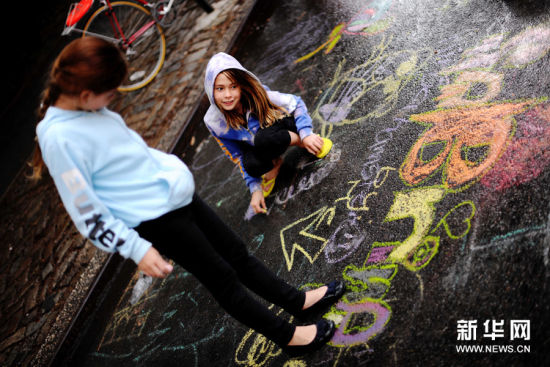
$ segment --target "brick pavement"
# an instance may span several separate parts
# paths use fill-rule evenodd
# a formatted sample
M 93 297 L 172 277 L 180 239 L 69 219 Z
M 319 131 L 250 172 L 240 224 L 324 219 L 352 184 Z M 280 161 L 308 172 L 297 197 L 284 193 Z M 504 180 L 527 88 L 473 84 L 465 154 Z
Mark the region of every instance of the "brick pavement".
M 0 249 L 0 365 L 35 366 L 48 365 L 100 272 L 110 257 L 82 238 L 70 221 L 55 190 L 52 180 L 46 175 L 39 183 L 26 180 L 23 169 L 0 200 L 0 231 L 2 238 Z M 169 152 L 184 130 L 203 94 L 203 72 L 210 56 L 219 51 L 228 51 L 231 45 L 254 4 L 256 0 L 209 0 L 214 9 L 213 13 L 206 13 L 192 1 L 181 2 L 175 23 L 165 30 L 167 43 L 167 57 L 162 70 L 152 83 L 143 89 L 121 95 L 110 108 L 122 114 L 129 126 L 139 132 L 150 145 Z

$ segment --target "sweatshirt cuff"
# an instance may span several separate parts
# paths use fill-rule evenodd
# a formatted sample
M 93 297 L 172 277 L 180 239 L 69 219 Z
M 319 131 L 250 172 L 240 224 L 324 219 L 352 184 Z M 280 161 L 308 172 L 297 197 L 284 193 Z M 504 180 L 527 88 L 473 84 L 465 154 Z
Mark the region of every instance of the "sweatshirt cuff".
M 250 193 L 254 193 L 256 191 L 262 191 L 261 184 L 260 182 L 252 182 L 249 186 Z
M 139 244 L 136 245 L 136 247 L 130 256 L 130 260 L 131 258 L 136 264 L 140 264 L 139 263 L 145 255 L 148 250 L 152 247 L 151 243 L 145 240 L 141 240 Z
M 306 137 L 312 134 L 313 134 L 313 129 L 308 127 L 306 127 L 299 130 L 299 135 L 301 140 L 302 140 Z

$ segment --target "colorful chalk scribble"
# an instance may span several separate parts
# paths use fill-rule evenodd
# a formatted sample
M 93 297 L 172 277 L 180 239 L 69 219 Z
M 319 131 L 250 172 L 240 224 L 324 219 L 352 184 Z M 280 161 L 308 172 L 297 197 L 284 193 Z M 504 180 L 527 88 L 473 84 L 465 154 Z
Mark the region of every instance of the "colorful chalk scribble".
M 370 0 L 366 6 L 351 18 L 348 22 L 340 23 L 332 30 L 327 39 L 323 44 L 313 51 L 297 59 L 295 63 L 302 62 L 309 59 L 325 48 L 324 54 L 327 54 L 331 52 L 341 38 L 343 34 L 350 35 L 370 36 L 381 32 L 385 30 L 392 24 L 392 18 L 387 16 L 388 11 L 392 4 L 393 0 Z

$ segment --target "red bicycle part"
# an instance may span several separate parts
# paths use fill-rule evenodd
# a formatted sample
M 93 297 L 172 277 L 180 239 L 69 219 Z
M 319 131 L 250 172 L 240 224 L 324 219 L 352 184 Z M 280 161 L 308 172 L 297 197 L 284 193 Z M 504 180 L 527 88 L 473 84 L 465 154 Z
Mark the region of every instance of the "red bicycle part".
M 70 27 L 77 23 L 88 11 L 91 7 L 93 3 L 93 0 L 81 0 L 80 2 L 75 5 L 73 10 L 68 14 L 66 22 L 66 26 Z

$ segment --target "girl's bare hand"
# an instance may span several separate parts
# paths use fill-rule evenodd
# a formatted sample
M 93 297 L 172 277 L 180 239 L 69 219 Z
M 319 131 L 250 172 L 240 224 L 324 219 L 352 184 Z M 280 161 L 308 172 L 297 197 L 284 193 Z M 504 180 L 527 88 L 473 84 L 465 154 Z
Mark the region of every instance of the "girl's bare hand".
M 155 248 L 151 247 L 146 253 L 138 265 L 138 269 L 144 273 L 149 276 L 161 278 L 165 277 L 172 272 L 173 266 L 166 262 Z
M 267 209 L 264 196 L 263 197 L 263 193 L 260 189 L 260 191 L 255 191 L 252 193 L 252 197 L 250 203 L 250 205 L 253 209 L 256 214 L 261 213 L 266 213 Z
M 312 134 L 302 139 L 302 143 L 305 149 L 310 153 L 314 155 L 317 155 L 321 150 L 323 146 L 323 142 L 322 138 L 318 135 L 316 134 Z

